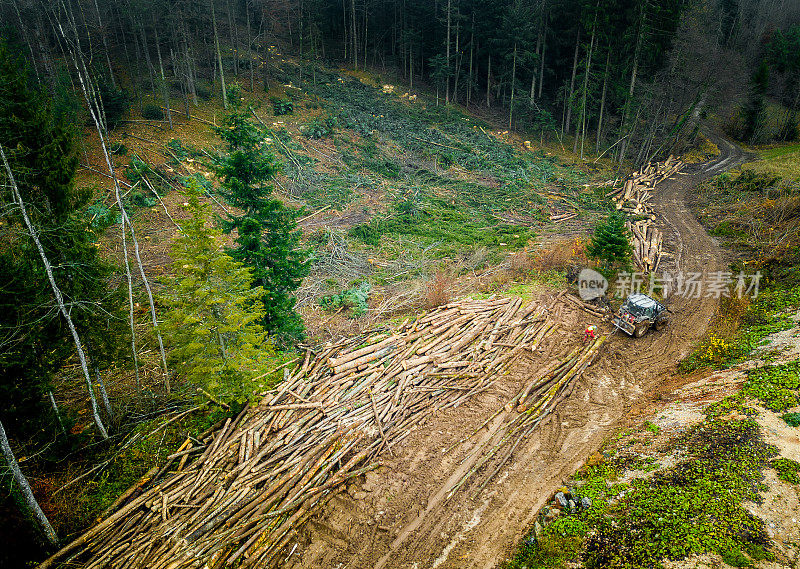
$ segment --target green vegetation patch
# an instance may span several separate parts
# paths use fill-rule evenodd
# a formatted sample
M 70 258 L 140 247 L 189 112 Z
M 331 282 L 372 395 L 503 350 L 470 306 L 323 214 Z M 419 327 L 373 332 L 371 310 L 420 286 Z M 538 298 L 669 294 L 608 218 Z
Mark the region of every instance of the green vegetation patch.
M 787 413 L 781 417 L 787 425 L 792 427 L 796 427 L 800 426 L 800 413 Z
M 800 484 L 800 463 L 791 459 L 783 458 L 771 460 L 770 465 L 777 471 L 779 479 L 794 484 Z
M 680 559 L 692 554 L 718 552 L 730 564 L 742 566 L 765 557 L 769 542 L 761 521 L 751 515 L 742 505 L 743 500 L 757 500 L 763 468 L 776 452 L 774 448 L 764 443 L 756 422 L 750 419 L 738 421 L 723 421 L 718 419 L 704 422 L 690 431 L 685 437 L 681 445 L 689 456 L 673 468 L 656 474 L 650 480 L 638 479 L 633 482 L 631 492 L 613 506 L 587 541 L 584 560 L 587 567 L 658 567 L 662 559 Z
M 566 562 L 582 561 L 586 568 L 661 568 L 663 559 L 678 560 L 693 554 L 712 552 L 720 554 L 728 565 L 743 567 L 770 556 L 768 548 L 770 542 L 762 521 L 750 514 L 743 505 L 744 501 L 760 501 L 759 492 L 762 488 L 763 470 L 777 453 L 775 448 L 765 443 L 757 423 L 753 419 L 725 420 L 718 418 L 722 409 L 718 409 L 702 423 L 694 427 L 678 440 L 675 447 L 686 457 L 674 467 L 656 472 L 651 476 L 634 479 L 630 485 L 613 485 L 619 468 L 626 469 L 625 465 L 610 466 L 603 464 L 586 468 L 583 485 L 576 490 L 578 494 L 592 497 L 592 506 L 558 518 L 542 530 L 536 540 L 532 536 L 525 540 L 505 569 L 563 567 Z M 638 469 L 649 470 L 650 463 L 644 462 L 631 465 Z M 741 401 L 730 401 L 726 408 L 741 407 Z
M 774 284 L 759 294 L 756 300 L 749 305 L 741 318 L 741 326 L 735 332 L 732 338 L 724 339 L 711 334 L 686 358 L 680 362 L 678 369 L 685 373 L 704 368 L 724 369 L 747 360 L 755 349 L 764 345 L 766 336 L 793 328 L 797 323 L 790 318 L 789 312 L 800 308 L 800 286 L 789 287 Z
M 368 309 L 367 299 L 372 286 L 368 282 L 364 282 L 359 285 L 353 287 L 340 293 L 321 297 L 319 300 L 319 305 L 326 310 L 338 310 L 344 308 L 350 308 L 352 317 L 358 317 L 364 315 Z
M 769 365 L 747 371 L 747 381 L 743 387 L 743 393 L 748 396 L 761 401 L 769 409 L 776 412 L 784 411 L 797 405 L 800 400 L 798 390 L 800 386 L 800 361 L 779 365 Z
M 510 561 L 502 565 L 501 569 L 531 569 L 563 567 L 566 562 L 578 559 L 586 537 L 592 528 L 601 523 L 611 502 L 629 490 L 629 485 L 612 483 L 618 477 L 618 470 L 614 465 L 603 463 L 586 467 L 578 476 L 582 483 L 572 496 L 573 501 L 580 502 L 582 498 L 588 498 L 590 505 L 579 509 L 574 513 L 562 515 L 547 525 L 538 534 L 534 531 L 525 538 Z M 546 508 L 540 515 L 540 522 L 551 512 Z

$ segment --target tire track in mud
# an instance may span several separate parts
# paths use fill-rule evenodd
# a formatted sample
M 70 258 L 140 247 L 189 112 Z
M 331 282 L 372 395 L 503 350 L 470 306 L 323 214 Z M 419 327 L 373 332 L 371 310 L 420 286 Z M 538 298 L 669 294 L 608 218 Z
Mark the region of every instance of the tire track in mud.
M 451 487 L 474 463 L 482 451 L 494 445 L 507 414 L 502 412 L 480 436 L 444 453 L 456 437 L 468 433 L 508 399 L 543 363 L 529 361 L 520 365 L 508 382 L 497 386 L 499 393 L 481 395 L 475 402 L 431 418 L 426 427 L 408 437 L 408 446 L 381 471 L 368 474 L 364 486 L 350 485 L 348 493 L 334 497 L 301 537 L 299 551 L 285 561 L 288 568 L 327 567 L 334 569 L 362 569 L 492 568 L 508 556 L 555 490 L 572 475 L 637 404 L 646 403 L 654 389 L 674 372 L 676 364 L 705 332 L 718 306 L 716 298 L 673 298 L 669 305 L 674 313 L 670 325 L 661 332 L 651 332 L 637 340 L 618 333 L 610 337 L 601 356 L 583 373 L 570 398 L 562 402 L 517 449 L 509 462 L 481 492 L 477 491 L 484 480 L 477 475 L 451 498 L 446 497 Z M 748 157 L 739 147 L 712 135 L 721 152 L 715 160 L 699 166 L 691 166 L 658 187 L 653 198 L 669 251 L 676 256 L 661 270 L 708 273 L 724 269 L 724 254 L 687 208 L 684 195 L 703 180 L 744 162 Z M 588 316 L 567 306 L 561 308 L 563 325 L 542 353 L 558 354 L 566 344 L 574 343 Z

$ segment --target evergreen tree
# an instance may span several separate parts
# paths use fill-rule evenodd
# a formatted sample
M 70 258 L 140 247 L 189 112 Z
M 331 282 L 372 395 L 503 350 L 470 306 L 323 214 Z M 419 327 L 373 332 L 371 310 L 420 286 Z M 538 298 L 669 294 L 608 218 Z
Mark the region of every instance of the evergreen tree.
M 764 113 L 765 109 L 765 97 L 769 84 L 769 74 L 770 70 L 767 60 L 763 59 L 755 72 L 751 80 L 749 96 L 744 108 L 744 123 L 743 140 L 753 143 L 758 141 L 763 135 L 765 119 Z
M 224 224 L 224 232 L 237 231 L 236 247 L 228 251 L 232 257 L 251 268 L 255 286 L 263 288 L 262 302 L 263 310 L 262 325 L 282 346 L 303 339 L 303 321 L 294 310 L 295 300 L 291 294 L 299 286 L 309 269 L 309 253 L 300 247 L 300 231 L 296 229 L 297 210 L 288 208 L 280 201 L 271 197 L 272 186 L 268 183 L 277 171 L 276 161 L 265 145 L 265 134 L 247 118 L 248 108 L 242 105 L 237 88 L 228 91 L 232 109 L 222 126 L 214 129 L 225 144 L 227 153 L 218 160 L 215 172 L 221 180 L 222 192 L 229 203 L 243 211 L 242 215 L 229 215 Z
M 164 300 L 169 307 L 164 324 L 165 336 L 172 345 L 171 357 L 178 372 L 183 373 L 190 382 L 204 386 L 211 391 L 244 401 L 253 391 L 244 381 L 255 376 L 267 361 L 274 355 L 274 351 L 259 323 L 265 315 L 260 302 L 265 293 L 262 287 L 252 285 L 253 279 L 251 270 L 225 252 L 222 232 L 213 226 L 210 220 L 210 207 L 199 202 L 200 190 L 197 182 L 191 181 L 187 191 L 189 220 L 182 224 L 182 233 L 171 245 L 176 277 L 169 285 Z
M 625 226 L 625 217 L 617 213 L 612 213 L 607 220 L 598 224 L 587 248 L 587 254 L 598 262 L 603 270 L 612 272 L 628 266 L 632 255 L 631 246 L 628 237 L 628 232 Z
M 74 177 L 77 164 L 73 131 L 63 118 L 54 113 L 48 97 L 29 87 L 25 68 L 20 60 L 7 45 L 0 43 L 0 143 L 8 150 L 7 157 L 21 196 L 47 256 L 53 265 L 53 277 L 67 302 L 71 317 L 82 337 L 91 338 L 91 342 L 111 358 L 119 331 L 117 317 L 119 297 L 109 283 L 111 267 L 100 259 L 95 245 L 104 224 L 89 219 L 86 209 L 91 193 L 74 185 Z M 74 352 L 75 347 L 66 324 L 60 316 L 38 252 L 25 228 L 9 187 L 4 184 L 0 197 L 3 207 L 0 216 L 0 380 L 0 397 L 5 401 L 0 411 L 0 420 L 6 421 L 10 428 L 35 425 L 29 420 L 38 416 L 52 376 Z M 5 182 L 5 171 L 0 177 Z

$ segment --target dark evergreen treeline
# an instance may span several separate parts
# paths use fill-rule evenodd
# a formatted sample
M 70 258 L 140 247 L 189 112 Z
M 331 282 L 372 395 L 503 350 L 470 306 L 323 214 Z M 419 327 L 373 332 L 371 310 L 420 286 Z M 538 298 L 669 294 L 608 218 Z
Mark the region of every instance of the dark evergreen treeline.
M 248 89 L 268 88 L 273 79 L 285 80 L 288 70 L 294 83 L 314 82 L 313 63 L 324 62 L 397 71 L 412 88 L 422 80 L 446 102 L 501 108 L 510 128 L 526 128 L 550 136 L 577 135 L 571 141 L 575 151 L 599 153 L 610 147 L 615 158 L 644 161 L 696 129 L 698 120 L 721 100 L 728 106 L 753 96 L 750 80 L 762 59 L 786 75 L 786 58 L 776 60 L 766 45 L 790 46 L 800 7 L 785 0 L 532 0 L 262 0 L 151 0 L 75 1 L 10 0 L 0 12 L 7 29 L 14 29 L 39 81 L 55 92 L 69 85 L 71 74 L 64 64 L 66 46 L 59 27 L 69 27 L 98 77 L 107 110 L 119 102 L 121 88 L 142 105 L 142 94 L 182 99 L 187 112 L 205 98 L 225 95 L 224 82 L 234 78 Z M 791 104 L 796 98 L 797 82 L 777 78 L 770 88 Z M 303 64 L 293 71 L 285 64 L 285 49 Z M 741 133 L 753 137 L 753 128 L 744 127 Z

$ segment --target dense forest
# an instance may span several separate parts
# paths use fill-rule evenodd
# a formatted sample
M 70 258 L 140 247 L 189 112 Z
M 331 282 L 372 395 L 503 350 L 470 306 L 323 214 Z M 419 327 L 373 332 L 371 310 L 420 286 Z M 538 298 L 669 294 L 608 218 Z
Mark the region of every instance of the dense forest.
M 164 411 L 189 408 L 172 406 L 170 381 L 179 376 L 216 403 L 223 392 L 222 408 L 238 410 L 251 394 L 240 383 L 264 378 L 292 356 L 306 334 L 293 297 L 315 259 L 297 228 L 300 213 L 271 195 L 271 181 L 280 167 L 243 96 L 289 85 L 322 100 L 342 68 L 353 74 L 368 72 L 411 93 L 425 92 L 437 108 L 478 112 L 499 128 L 572 151 L 580 161 L 605 157 L 619 172 L 683 151 L 695 144 L 702 128 L 718 129 L 747 144 L 797 140 L 800 111 L 800 3 L 787 0 L 316 0 L 10 0 L 0 3 L 0 330 L 0 446 L 12 472 L 1 480 L 23 480 L 12 449 L 59 464 Z M 222 199 L 233 209 L 217 217 L 200 198 L 210 194 L 201 180 L 189 180 L 184 188 L 187 217 L 172 248 L 173 273 L 155 289 L 140 257 L 146 247 L 138 238 L 124 198 L 136 185 L 152 188 L 157 176 L 141 160 L 126 167 L 127 183 L 118 175 L 112 134 L 124 121 L 157 120 L 166 128 L 210 102 L 220 104 L 226 115 L 212 129 L 220 150 L 208 159 Z M 95 432 L 66 434 L 75 420 L 54 398 L 54 378 L 67 372 L 86 389 L 76 399 L 87 398 Z M 108 399 L 101 371 L 118 366 L 128 369 L 137 386 L 149 390 L 144 376 L 157 377 L 161 398 L 127 400 L 122 410 Z M 114 209 L 96 207 L 92 191 L 75 183 L 76 170 L 91 155 L 107 167 L 97 174 L 110 181 Z M 28 487 L 21 484 L 12 494 L 39 521 L 40 539 L 52 548 L 58 539 Z M 100 253 L 97 243 L 112 233 L 124 253 L 119 260 Z M 139 357 L 144 344 L 150 354 L 150 371 Z M 291 101 L 274 99 L 275 115 Z M 228 235 L 236 235 L 231 247 L 219 249 Z
M 71 59 L 80 54 L 103 94 L 106 110 L 110 115 L 123 98 L 140 102 L 142 93 L 182 97 L 187 110 L 204 98 L 225 96 L 224 81 L 237 80 L 248 90 L 267 88 L 271 81 L 289 80 L 301 86 L 317 84 L 315 66 L 322 62 L 397 72 L 413 90 L 415 81 L 432 87 L 444 102 L 504 108 L 510 127 L 542 131 L 547 137 L 578 133 L 572 147 L 598 152 L 617 142 L 612 152 L 619 159 L 646 160 L 697 126 L 698 118 L 720 109 L 728 115 L 742 103 L 741 124 L 733 124 L 744 138 L 766 137 L 757 123 L 759 93 L 778 96 L 794 114 L 797 106 L 798 30 L 794 28 L 800 7 L 789 1 L 589 1 L 516 0 L 489 3 L 466 0 L 404 2 L 383 0 L 206 2 L 26 2 L 15 0 L 2 6 L 2 21 L 25 55 L 38 82 L 54 94 L 76 86 Z M 283 63 L 287 52 L 299 63 L 291 75 Z

